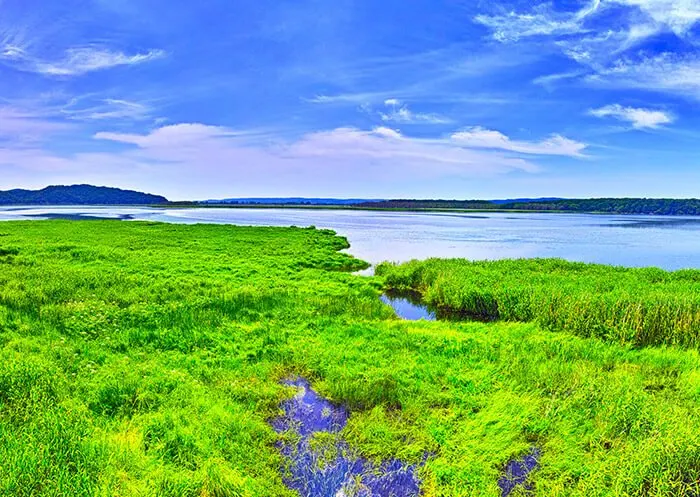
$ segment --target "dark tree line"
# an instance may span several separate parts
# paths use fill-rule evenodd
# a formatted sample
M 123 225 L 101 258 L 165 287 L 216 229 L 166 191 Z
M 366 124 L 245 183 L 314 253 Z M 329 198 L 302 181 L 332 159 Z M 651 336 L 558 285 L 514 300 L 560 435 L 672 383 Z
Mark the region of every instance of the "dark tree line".
M 484 200 L 391 200 L 358 204 L 358 207 L 392 209 L 460 209 L 546 211 L 604 213 L 635 214 L 664 215 L 700 215 L 700 199 L 655 199 L 633 198 L 601 198 L 597 199 L 579 199 L 518 202 L 499 204 Z

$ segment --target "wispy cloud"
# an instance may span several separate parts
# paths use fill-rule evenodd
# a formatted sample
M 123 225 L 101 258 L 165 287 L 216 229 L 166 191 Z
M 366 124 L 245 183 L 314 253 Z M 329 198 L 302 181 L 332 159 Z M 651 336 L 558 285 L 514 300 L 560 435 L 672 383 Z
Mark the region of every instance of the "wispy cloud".
M 386 122 L 391 122 L 399 124 L 447 124 L 453 122 L 449 118 L 433 113 L 417 113 L 410 110 L 407 104 L 395 98 L 385 100 L 384 105 L 388 108 L 388 112 L 380 112 L 381 119 Z
M 555 134 L 544 140 L 535 142 L 513 140 L 500 132 L 479 127 L 474 127 L 453 134 L 452 139 L 455 143 L 472 148 L 481 148 L 511 151 L 525 154 L 540 155 L 552 155 L 576 157 L 582 157 L 587 145 L 583 143 L 566 138 L 560 135 Z
M 682 38 L 690 36 L 691 30 L 700 20 L 700 0 L 611 0 L 605 1 L 593 0 L 577 11 L 572 12 L 555 10 L 553 3 L 540 3 L 528 12 L 476 16 L 474 21 L 491 29 L 493 38 L 503 43 L 515 42 L 523 38 L 540 36 L 551 40 L 566 55 L 578 63 L 597 69 L 605 66 L 618 55 L 640 44 L 645 40 L 662 32 L 671 32 Z M 604 13 L 615 7 L 627 9 L 622 13 L 615 13 L 615 24 L 604 24 L 610 21 L 601 21 Z
M 233 155 L 253 153 L 266 157 L 266 161 L 275 164 L 282 169 L 286 167 L 298 168 L 321 167 L 327 169 L 329 164 L 346 164 L 351 161 L 361 168 L 371 167 L 395 167 L 399 163 L 408 169 L 424 169 L 438 175 L 447 172 L 451 174 L 494 173 L 516 170 L 536 171 L 538 167 L 522 159 L 510 157 L 494 152 L 478 151 L 454 139 L 429 139 L 408 137 L 391 128 L 379 127 L 368 131 L 348 127 L 306 134 L 293 141 L 274 141 L 274 145 L 261 145 L 251 133 L 194 123 L 162 127 L 146 135 L 101 132 L 95 135 L 97 139 L 114 141 L 137 146 L 146 157 L 153 160 L 182 162 L 203 160 L 199 153 L 211 152 L 219 157 L 209 157 L 216 163 L 240 164 L 245 162 L 231 160 Z
M 48 76 L 63 77 L 83 75 L 90 72 L 104 70 L 115 67 L 136 65 L 164 57 L 166 52 L 159 50 L 151 50 L 143 53 L 129 54 L 119 51 L 114 51 L 104 47 L 94 46 L 71 48 L 67 49 L 61 58 L 51 60 L 32 55 L 22 48 L 14 46 L 6 46 L 0 49 L 0 61 L 22 71 L 32 72 Z
M 584 31 L 583 23 L 588 16 L 596 12 L 600 5 L 601 0 L 593 0 L 590 4 L 576 12 L 559 12 L 553 9 L 551 3 L 543 3 L 534 7 L 533 11 L 526 13 L 511 12 L 497 15 L 477 15 L 474 20 L 492 30 L 494 39 L 503 42 L 512 42 L 527 37 L 538 36 L 561 35 L 577 33 Z
M 466 93 L 462 92 L 430 92 L 422 88 L 413 88 L 415 89 L 392 90 L 373 92 L 366 92 L 335 94 L 329 95 L 324 94 L 302 99 L 303 101 L 316 104 L 356 105 L 379 104 L 388 100 L 398 100 L 394 97 L 399 94 L 401 98 L 408 98 L 421 101 L 425 103 L 454 104 L 499 105 L 505 105 L 514 103 L 516 97 L 511 94 L 502 94 L 475 92 Z
M 554 3 L 539 3 L 526 12 L 513 12 L 476 16 L 474 20 L 490 29 L 493 38 L 502 43 L 512 43 L 524 38 L 539 37 L 546 47 L 557 47 L 564 55 L 579 64 L 580 69 L 545 75 L 535 78 L 533 83 L 551 88 L 558 83 L 574 81 L 611 88 L 634 88 L 675 94 L 700 100 L 700 56 L 696 50 L 687 50 L 683 56 L 676 53 L 659 53 L 635 50 L 650 38 L 661 33 L 672 34 L 691 47 L 696 44 L 694 30 L 700 21 L 700 0 L 593 0 L 577 11 L 557 11 Z
M 64 106 L 60 109 L 60 113 L 72 120 L 82 121 L 115 120 L 139 121 L 152 119 L 153 108 L 145 103 L 122 99 L 108 98 L 104 98 L 90 101 L 86 104 L 84 103 L 85 97 L 81 98 L 73 98 Z
M 677 94 L 682 96 L 700 100 L 700 55 L 690 55 L 682 56 L 670 53 L 663 53 L 655 56 L 638 59 L 623 58 L 612 65 L 587 76 L 584 80 L 590 84 L 613 88 L 636 88 Z
M 612 0 L 616 3 L 638 8 L 660 26 L 668 28 L 679 36 L 685 36 L 690 30 L 700 19 L 700 1 L 696 0 Z
M 552 3 L 544 2 L 534 6 L 530 12 L 522 13 L 511 12 L 497 15 L 477 15 L 474 20 L 492 30 L 493 39 L 503 42 L 513 42 L 525 37 L 540 36 L 555 36 L 600 33 L 588 38 L 589 45 L 592 40 L 607 41 L 612 33 L 618 39 L 621 47 L 634 45 L 633 41 L 638 41 L 664 30 L 670 31 L 681 37 L 685 37 L 700 19 L 700 0 L 608 0 L 604 2 L 600 0 L 592 0 L 580 10 L 573 12 L 555 10 Z M 619 20 L 615 28 L 608 32 L 590 27 L 585 23 L 614 6 L 630 8 L 626 16 L 618 16 Z M 635 10 L 641 14 L 636 16 Z
M 10 141 L 13 146 L 20 146 L 24 143 L 30 143 L 43 140 L 58 132 L 68 130 L 69 126 L 63 123 L 53 120 L 42 114 L 18 108 L 8 107 L 0 107 L 0 142 L 5 141 Z
M 658 128 L 662 125 L 674 122 L 676 116 L 664 111 L 641 108 L 625 107 L 619 104 L 613 104 L 589 111 L 590 115 L 600 118 L 610 117 L 622 121 L 630 123 L 636 129 L 643 129 L 647 128 L 652 129 Z
M 568 80 L 577 79 L 587 74 L 583 71 L 569 71 L 571 72 L 557 73 L 538 77 L 533 80 L 533 83 L 539 85 L 546 87 L 551 87 L 558 83 Z

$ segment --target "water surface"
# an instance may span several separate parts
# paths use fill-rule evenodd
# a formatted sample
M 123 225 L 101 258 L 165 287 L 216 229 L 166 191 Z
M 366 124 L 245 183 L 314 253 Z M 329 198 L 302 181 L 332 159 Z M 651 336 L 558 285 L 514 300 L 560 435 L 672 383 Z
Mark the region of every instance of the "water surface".
M 630 266 L 655 266 L 667 269 L 700 268 L 700 217 L 670 216 L 602 215 L 534 213 L 424 213 L 305 209 L 250 209 L 246 208 L 182 209 L 111 207 L 0 207 L 0 220 L 25 219 L 73 215 L 116 218 L 130 217 L 134 219 L 180 223 L 210 223 L 258 226 L 312 226 L 333 229 L 350 240 L 352 254 L 374 264 L 386 260 L 398 262 L 433 257 L 459 257 L 476 260 L 509 258 L 558 257 L 568 260 Z
M 283 479 L 286 485 L 306 497 L 418 497 L 420 493 L 420 482 L 417 475 L 417 466 L 394 459 L 378 463 L 371 462 L 354 454 L 347 443 L 339 437 L 347 422 L 350 414 L 344 407 L 332 403 L 315 392 L 304 378 L 293 378 L 283 381 L 285 385 L 296 388 L 297 392 L 295 396 L 283 402 L 281 406 L 283 414 L 272 421 L 273 428 L 282 436 L 278 445 L 287 465 Z M 336 439 L 328 441 L 323 450 L 314 443 L 314 437 L 319 434 L 338 435 Z
M 395 313 L 399 318 L 410 321 L 416 321 L 420 320 L 435 321 L 437 318 L 437 313 L 429 309 L 427 305 L 422 302 L 420 293 L 414 292 L 404 292 L 388 291 L 380 297 L 381 301 L 392 307 Z

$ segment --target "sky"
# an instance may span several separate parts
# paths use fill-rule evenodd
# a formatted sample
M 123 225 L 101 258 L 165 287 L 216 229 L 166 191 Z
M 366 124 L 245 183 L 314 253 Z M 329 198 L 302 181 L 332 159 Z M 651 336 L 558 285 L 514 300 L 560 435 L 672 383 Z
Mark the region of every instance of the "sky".
M 273 196 L 393 198 L 639 197 L 700 197 L 700 0 L 567 0 L 549 2 L 465 0 L 205 0 L 0 0 L 0 189 L 39 188 L 54 184 L 92 183 L 163 194 L 172 200 Z

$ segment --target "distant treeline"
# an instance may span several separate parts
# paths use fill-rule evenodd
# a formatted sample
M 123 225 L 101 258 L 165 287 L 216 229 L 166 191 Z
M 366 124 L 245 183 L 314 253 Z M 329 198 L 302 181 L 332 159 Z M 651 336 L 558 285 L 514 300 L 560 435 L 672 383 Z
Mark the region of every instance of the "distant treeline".
M 488 210 L 517 210 L 540 211 L 582 212 L 633 214 L 668 215 L 700 215 L 700 199 L 654 199 L 632 198 L 600 198 L 598 199 L 578 199 L 543 201 L 518 202 L 503 204 L 497 204 L 484 200 L 470 200 L 466 201 L 450 200 L 392 200 L 359 204 L 358 207 L 392 209 L 465 209 Z
M 487 200 L 419 200 L 400 199 L 394 200 L 367 202 L 354 205 L 355 207 L 385 209 L 496 209 L 504 207 Z

